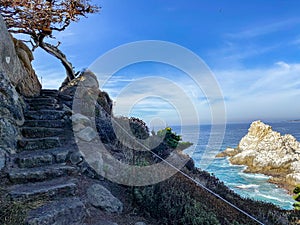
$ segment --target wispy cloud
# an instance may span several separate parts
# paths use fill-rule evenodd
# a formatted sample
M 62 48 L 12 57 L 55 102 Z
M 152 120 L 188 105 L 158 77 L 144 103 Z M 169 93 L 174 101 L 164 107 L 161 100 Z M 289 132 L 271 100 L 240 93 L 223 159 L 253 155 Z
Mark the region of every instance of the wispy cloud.
M 215 71 L 216 76 L 218 77 L 224 94 L 228 101 L 226 101 L 227 115 L 230 121 L 248 120 L 255 119 L 264 119 L 275 120 L 293 118 L 299 118 L 300 105 L 295 104 L 298 100 L 300 96 L 300 64 L 289 64 L 285 62 L 278 62 L 273 65 L 265 68 L 247 69 L 242 69 L 227 71 Z
M 279 21 L 267 24 L 261 25 L 256 25 L 255 27 L 251 27 L 242 31 L 234 33 L 227 33 L 225 36 L 229 38 L 236 39 L 245 39 L 252 38 L 269 34 L 280 31 L 281 30 L 290 29 L 290 27 L 300 24 L 300 19 L 298 18 L 291 18 L 293 19 L 288 19 L 283 21 Z
M 58 89 L 65 78 L 65 74 L 63 69 L 60 70 L 55 68 L 51 68 L 43 66 L 40 66 L 35 68 L 35 71 L 42 85 L 43 89 Z
M 270 22 L 261 21 L 261 23 L 253 23 L 246 28 L 221 35 L 222 42 L 223 44 L 217 48 L 210 50 L 207 55 L 210 60 L 213 64 L 223 68 L 230 67 L 244 67 L 246 60 L 248 66 L 252 64 L 251 62 L 257 63 L 257 59 L 259 56 L 262 60 L 259 62 L 261 63 L 265 62 L 264 57 L 271 53 L 278 55 L 282 53 L 280 49 L 283 49 L 291 51 L 291 46 L 295 45 L 300 47 L 300 41 L 299 34 L 297 38 L 288 35 L 295 35 L 295 31 L 299 30 L 300 22 L 300 18 L 290 18 L 285 20 Z M 270 60 L 273 57 L 269 57 Z

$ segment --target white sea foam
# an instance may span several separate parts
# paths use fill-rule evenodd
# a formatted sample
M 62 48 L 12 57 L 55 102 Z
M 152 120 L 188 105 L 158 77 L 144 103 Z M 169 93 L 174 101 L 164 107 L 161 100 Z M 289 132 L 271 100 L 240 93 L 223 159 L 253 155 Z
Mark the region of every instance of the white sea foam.
M 259 197 L 260 196 L 266 199 L 275 200 L 273 201 L 282 202 L 287 202 L 287 203 L 291 201 L 284 200 L 286 199 L 280 197 L 276 197 L 272 195 L 268 195 L 260 193 L 256 193 L 258 194 L 255 196 Z
M 243 184 L 241 185 L 237 185 L 236 188 L 245 189 L 255 189 L 259 187 L 260 185 L 253 184 L 249 184 L 245 185 L 247 184 Z
M 263 174 L 253 174 L 249 173 L 239 172 L 238 174 L 243 177 L 254 179 L 259 179 L 266 180 L 270 178 L 271 177 Z

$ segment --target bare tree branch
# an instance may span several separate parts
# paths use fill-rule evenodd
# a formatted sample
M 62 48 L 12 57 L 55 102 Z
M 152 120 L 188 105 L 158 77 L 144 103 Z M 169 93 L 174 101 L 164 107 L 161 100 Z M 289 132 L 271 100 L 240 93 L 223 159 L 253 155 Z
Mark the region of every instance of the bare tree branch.
M 74 79 L 75 75 L 72 65 L 66 58 L 66 57 L 58 48 L 60 41 L 56 47 L 44 42 L 44 38 L 54 38 L 53 31 L 57 31 L 59 32 L 64 30 L 73 22 L 77 22 L 82 17 L 86 17 L 87 14 L 96 13 L 101 9 L 97 6 L 91 5 L 89 0 L 12 0 L 0 0 L 0 13 L 3 17 L 10 32 L 13 33 L 22 33 L 30 36 L 32 40 L 33 50 L 40 47 L 60 60 L 65 67 L 69 80 Z

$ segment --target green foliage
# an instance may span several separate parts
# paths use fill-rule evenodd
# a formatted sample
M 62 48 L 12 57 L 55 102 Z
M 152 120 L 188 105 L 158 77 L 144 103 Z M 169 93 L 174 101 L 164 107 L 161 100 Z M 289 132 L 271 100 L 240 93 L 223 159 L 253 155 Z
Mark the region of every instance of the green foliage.
M 159 219 L 160 224 L 164 225 L 168 224 L 177 225 L 183 225 L 187 224 L 194 225 L 216 225 L 220 224 L 220 223 L 214 213 L 209 210 L 204 204 L 194 199 L 191 193 L 185 191 L 180 188 L 173 183 L 169 183 L 168 181 L 163 183 L 152 186 L 141 188 L 135 188 L 134 192 L 136 203 L 139 205 L 141 210 L 148 213 L 153 217 Z
M 151 164 L 146 160 L 148 159 L 142 158 L 138 158 L 135 163 L 136 166 L 141 166 L 139 167 L 148 166 Z
M 176 134 L 176 133 L 171 131 L 173 130 L 169 127 L 166 128 L 158 131 L 157 134 L 159 137 L 163 137 L 165 142 L 166 142 L 169 147 L 175 149 L 178 145 L 181 140 L 181 136 Z
M 300 193 L 300 185 L 297 185 L 293 191 L 293 193 L 298 194 Z
M 181 223 L 184 224 L 198 225 L 199 224 L 208 225 L 212 224 L 216 225 L 220 224 L 218 220 L 214 214 L 210 212 L 208 212 L 204 209 L 202 204 L 193 199 L 190 198 L 186 200 L 190 202 L 190 204 L 189 205 L 185 205 L 184 210 L 183 216 L 180 220 Z
M 293 191 L 293 193 L 297 194 L 292 197 L 298 202 L 295 202 L 293 205 L 295 210 L 300 210 L 300 185 L 297 185 Z
M 295 202 L 293 205 L 295 210 L 300 210 L 300 202 Z

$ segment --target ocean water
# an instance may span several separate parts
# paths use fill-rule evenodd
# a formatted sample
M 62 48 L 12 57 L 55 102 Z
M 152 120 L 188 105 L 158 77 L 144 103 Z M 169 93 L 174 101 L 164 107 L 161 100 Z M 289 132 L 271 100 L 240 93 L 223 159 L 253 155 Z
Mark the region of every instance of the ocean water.
M 196 166 L 209 172 L 217 177 L 227 185 L 231 189 L 242 196 L 253 199 L 272 203 L 284 209 L 293 209 L 292 205 L 294 201 L 290 195 L 284 190 L 275 185 L 267 182 L 268 176 L 260 174 L 255 174 L 243 173 L 244 166 L 231 165 L 227 158 L 215 158 L 216 153 L 224 150 L 228 147 L 236 147 L 243 136 L 246 135 L 250 124 L 227 124 L 225 131 L 223 140 L 221 127 L 216 129 L 211 133 L 211 125 L 201 125 L 200 128 L 195 126 L 187 126 L 183 128 L 177 127 L 173 128 L 175 132 L 182 135 L 183 140 L 192 142 L 195 145 L 185 151 L 194 159 Z M 280 132 L 282 134 L 291 134 L 298 140 L 300 140 L 300 123 L 294 122 L 283 122 L 281 123 L 267 123 L 272 126 L 273 130 Z M 210 135 L 220 141 L 220 145 L 208 142 Z

